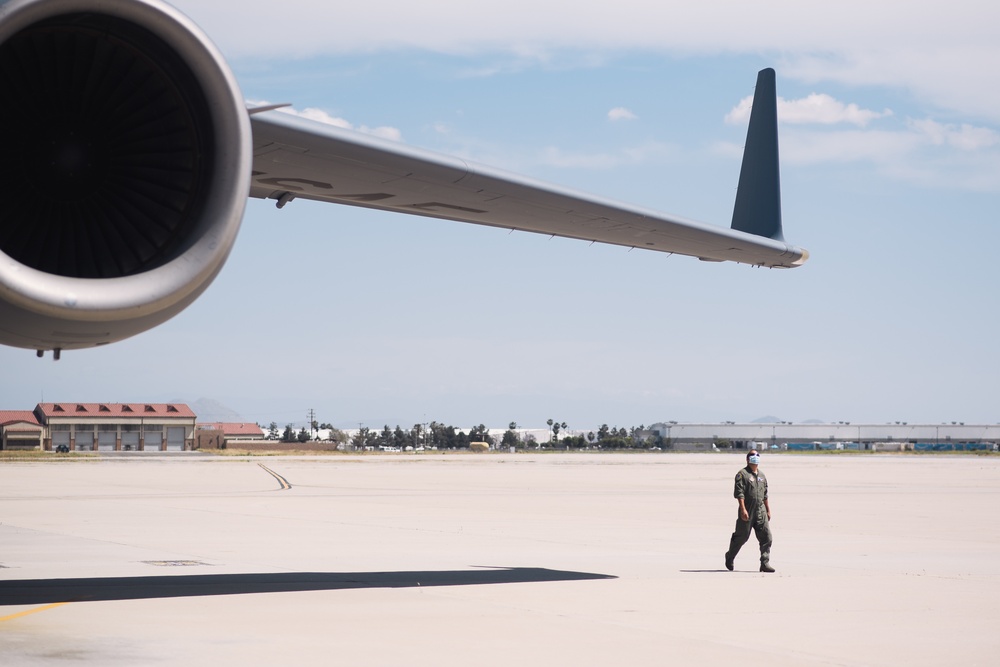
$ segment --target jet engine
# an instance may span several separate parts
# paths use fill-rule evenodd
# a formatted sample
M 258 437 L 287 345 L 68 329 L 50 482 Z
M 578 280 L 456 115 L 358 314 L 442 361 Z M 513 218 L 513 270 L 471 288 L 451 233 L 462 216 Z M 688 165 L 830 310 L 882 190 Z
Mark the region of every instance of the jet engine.
M 203 32 L 183 14 L 158 0 L 11 0 L 0 3 L 0 296 L 0 343 L 39 351 L 86 348 L 124 339 L 161 324 L 191 304 L 208 286 L 221 269 L 235 241 L 247 199 L 252 163 L 251 131 L 242 95 L 228 66 Z

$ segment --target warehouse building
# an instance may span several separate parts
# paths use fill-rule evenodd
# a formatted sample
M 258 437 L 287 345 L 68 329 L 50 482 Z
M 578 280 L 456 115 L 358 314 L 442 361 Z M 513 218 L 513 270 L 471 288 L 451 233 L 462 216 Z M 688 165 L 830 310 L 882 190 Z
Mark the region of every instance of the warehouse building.
M 854 449 L 866 451 L 908 451 L 933 450 L 940 451 L 995 450 L 1000 442 L 1000 425 L 967 424 L 959 422 L 936 424 L 911 424 L 904 422 L 894 422 L 883 424 L 866 424 L 845 422 L 825 423 L 795 423 L 787 422 L 765 423 L 690 423 L 664 422 L 651 425 L 650 430 L 672 449 L 757 448 L 797 450 Z
M 105 403 L 43 403 L 37 405 L 33 414 L 44 429 L 42 448 L 51 451 L 182 451 L 193 449 L 196 417 L 192 410 L 185 404 Z

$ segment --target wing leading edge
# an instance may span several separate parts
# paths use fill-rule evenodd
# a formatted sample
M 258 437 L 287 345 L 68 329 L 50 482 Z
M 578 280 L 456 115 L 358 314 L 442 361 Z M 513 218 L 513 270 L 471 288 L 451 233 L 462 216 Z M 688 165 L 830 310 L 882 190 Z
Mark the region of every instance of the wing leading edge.
M 279 208 L 295 197 L 330 202 L 692 256 L 709 261 L 732 261 L 759 266 L 793 268 L 807 261 L 807 251 L 783 242 L 781 229 L 774 74 L 769 68 L 758 75 L 757 98 L 765 103 L 755 104 L 751 116 L 732 228 L 713 226 L 574 191 L 452 157 L 269 110 L 251 115 L 254 149 L 251 197 L 277 199 Z

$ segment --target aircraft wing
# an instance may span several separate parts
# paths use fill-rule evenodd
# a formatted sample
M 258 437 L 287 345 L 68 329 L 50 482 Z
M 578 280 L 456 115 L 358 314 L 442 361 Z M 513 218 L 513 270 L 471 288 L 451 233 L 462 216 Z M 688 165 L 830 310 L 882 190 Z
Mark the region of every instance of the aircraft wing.
M 254 155 L 250 196 L 277 200 L 279 207 L 297 198 L 352 205 L 583 240 L 692 256 L 709 261 L 730 261 L 759 266 L 792 268 L 804 263 L 809 253 L 781 240 L 780 205 L 777 201 L 777 231 L 769 227 L 770 236 L 705 224 L 555 186 L 532 179 L 399 143 L 270 110 L 251 115 Z M 745 187 L 741 176 L 741 187 L 768 190 L 769 184 L 749 179 Z M 774 126 L 773 179 L 777 178 L 776 121 Z M 747 197 L 744 208 L 760 206 L 761 196 Z M 758 169 L 756 164 L 746 165 L 746 155 L 743 173 Z M 741 229 L 753 228 L 753 223 L 740 222 Z
M 38 355 L 106 345 L 154 328 L 183 311 L 206 290 L 225 265 L 237 237 L 248 196 L 275 199 L 280 207 L 298 197 L 698 257 L 772 267 L 797 267 L 808 254 L 782 240 L 774 70 L 760 71 L 731 227 L 715 227 L 577 192 L 502 171 L 266 109 L 248 109 L 232 72 L 203 30 L 162 0 L 0 0 L 0 120 L 6 155 L 0 171 L 0 343 L 35 350 Z

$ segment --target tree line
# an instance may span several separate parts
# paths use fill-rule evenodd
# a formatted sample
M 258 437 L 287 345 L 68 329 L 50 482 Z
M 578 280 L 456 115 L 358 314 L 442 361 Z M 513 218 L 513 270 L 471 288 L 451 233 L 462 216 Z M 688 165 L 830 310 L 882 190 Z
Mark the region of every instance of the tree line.
M 669 447 L 669 442 L 657 434 L 646 430 L 644 424 L 637 427 L 613 427 L 603 424 L 596 431 L 590 431 L 584 435 L 564 436 L 560 439 L 560 432 L 567 430 L 567 423 L 549 419 L 547 423 L 551 435 L 548 443 L 539 443 L 533 435 L 519 432 L 517 423 L 512 421 L 499 439 L 490 434 L 486 426 L 481 424 L 466 431 L 454 426 L 432 421 L 427 424 L 415 424 L 408 429 L 386 425 L 381 430 L 362 427 L 351 436 L 327 423 L 313 422 L 309 431 L 304 426 L 297 431 L 290 423 L 280 432 L 276 422 L 271 422 L 267 430 L 267 438 L 287 443 L 316 441 L 315 433 L 320 430 L 329 430 L 328 441 L 357 450 L 391 449 L 400 450 L 427 448 L 446 449 L 469 449 L 470 443 L 485 442 L 492 448 L 539 449 L 661 449 Z

